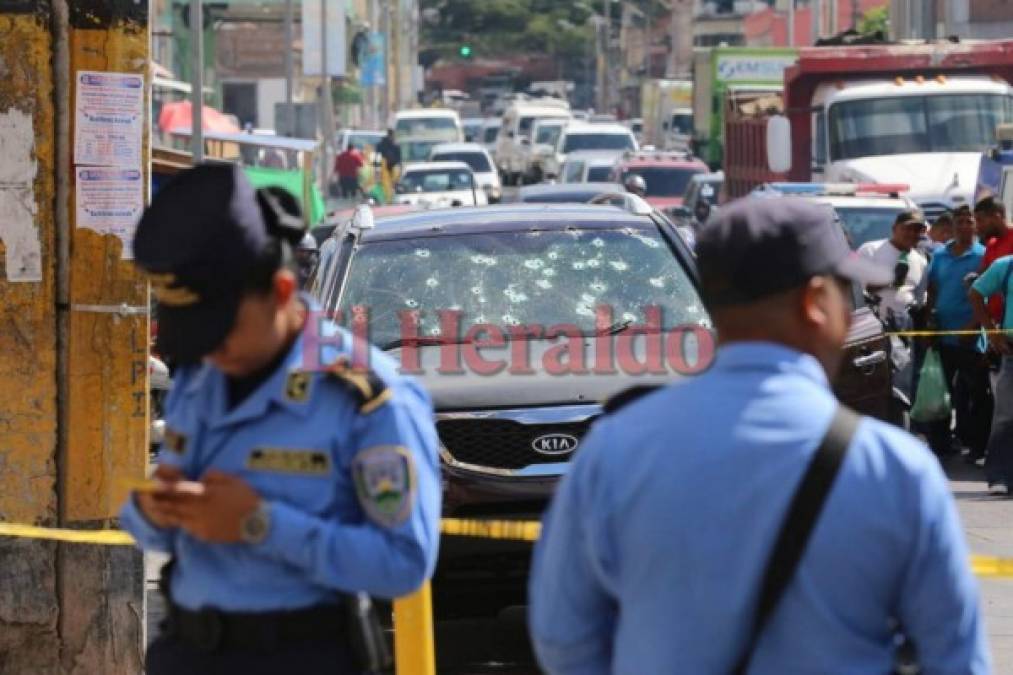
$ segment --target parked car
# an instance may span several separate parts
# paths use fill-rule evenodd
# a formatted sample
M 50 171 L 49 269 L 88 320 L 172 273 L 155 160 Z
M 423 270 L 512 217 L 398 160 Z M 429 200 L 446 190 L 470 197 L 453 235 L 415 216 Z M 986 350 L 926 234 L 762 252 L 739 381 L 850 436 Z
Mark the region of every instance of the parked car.
M 692 177 L 709 171 L 707 165 L 697 158 L 680 153 L 654 152 L 626 153 L 616 164 L 610 177 L 614 181 L 624 184 L 629 177 L 635 174 L 644 179 L 647 188 L 646 197 L 647 201 L 660 210 L 667 210 L 682 204 L 684 194 Z
M 642 363 L 651 354 L 648 338 L 680 328 L 697 335 L 712 325 L 699 296 L 694 258 L 673 227 L 653 209 L 643 213 L 604 205 L 512 205 L 414 213 L 343 230 L 334 239 L 338 252 L 316 294 L 326 311 L 347 317 L 355 306 L 369 308 L 369 337 L 419 379 L 432 396 L 441 446 L 445 515 L 455 517 L 538 518 L 593 420 L 602 413 L 602 402 L 634 385 L 659 386 L 690 375 L 688 370 L 630 368 L 608 360 L 606 337 L 620 340 L 627 329 L 645 339 L 628 342 L 630 358 Z M 437 607 L 470 612 L 523 603 L 530 544 L 447 538 L 442 544 L 434 587 Z M 883 416 L 891 392 L 883 328 L 865 307 L 856 310 L 837 390 L 843 401 L 862 413 Z M 706 340 L 692 341 L 685 356 L 698 366 L 708 355 Z M 648 307 L 660 307 L 658 323 L 647 329 Z M 599 317 L 598 307 L 610 308 L 611 317 Z
M 918 205 L 905 194 L 910 187 L 902 184 L 850 183 L 831 184 L 825 183 L 771 183 L 757 188 L 754 192 L 790 195 L 833 206 L 845 230 L 852 248 L 856 249 L 868 241 L 888 239 L 892 236 L 892 228 L 898 214 L 904 211 L 918 211 Z
M 564 120 L 572 119 L 567 103 L 554 99 L 524 99 L 515 101 L 504 113 L 495 151 L 495 160 L 506 184 L 514 185 L 519 183 L 525 171 L 526 145 L 531 144 L 531 133 L 536 121 L 550 118 Z
M 497 140 L 502 121 L 500 117 L 489 117 L 484 120 L 481 132 L 481 137 L 479 141 L 494 158 L 495 156 Z
M 378 144 L 385 136 L 385 132 L 376 130 L 354 129 L 345 129 L 338 132 L 336 146 L 338 153 L 342 152 L 350 147 L 355 147 L 360 150 L 364 150 L 368 147 L 375 149 Z
M 545 174 L 543 166 L 545 160 L 552 156 L 555 151 L 556 142 L 570 120 L 555 118 L 537 119 L 532 128 L 532 139 L 530 143 L 523 144 L 522 149 L 523 162 L 524 166 L 522 180 L 525 184 L 541 182 Z
M 625 192 L 623 186 L 616 183 L 606 182 L 564 183 L 540 184 L 522 187 L 518 192 L 517 201 L 523 203 L 556 203 L 585 204 L 589 203 L 591 199 L 603 194 L 620 194 Z
M 480 142 L 479 136 L 483 127 L 484 119 L 480 117 L 470 117 L 462 120 L 462 126 L 464 138 L 464 142 Z
M 565 183 L 598 182 L 609 181 L 614 165 L 622 153 L 614 151 L 581 151 L 568 154 L 562 166 L 559 181 Z
M 444 108 L 425 108 L 423 109 L 410 109 L 398 111 L 394 116 L 392 126 L 399 142 L 412 137 L 426 136 L 438 139 L 444 142 L 464 142 L 464 133 L 460 117 L 455 110 Z
M 502 197 L 502 186 L 498 172 L 487 150 L 479 143 L 456 143 L 454 144 L 441 144 L 433 147 L 429 159 L 434 162 L 453 161 L 460 161 L 469 165 L 479 186 L 485 192 L 488 203 L 498 203 Z
M 488 203 L 485 193 L 478 185 L 471 169 L 466 163 L 458 161 L 452 162 L 421 162 L 407 166 L 395 186 L 395 194 L 394 203 L 434 208 L 484 205 Z
M 638 144 L 631 130 L 621 124 L 611 123 L 596 123 L 574 122 L 566 127 L 560 135 L 553 155 L 542 160 L 546 178 L 554 179 L 559 177 L 562 165 L 569 153 L 589 150 L 632 151 L 638 150 Z

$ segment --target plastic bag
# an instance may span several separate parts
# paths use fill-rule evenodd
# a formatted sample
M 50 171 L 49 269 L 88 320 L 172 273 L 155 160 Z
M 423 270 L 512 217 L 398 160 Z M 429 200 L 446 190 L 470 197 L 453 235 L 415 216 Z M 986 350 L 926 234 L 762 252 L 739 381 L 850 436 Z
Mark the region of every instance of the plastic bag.
M 910 412 L 910 419 L 919 422 L 929 422 L 949 419 L 952 411 L 949 390 L 946 384 L 941 360 L 936 349 L 928 349 L 921 371 L 915 401 Z

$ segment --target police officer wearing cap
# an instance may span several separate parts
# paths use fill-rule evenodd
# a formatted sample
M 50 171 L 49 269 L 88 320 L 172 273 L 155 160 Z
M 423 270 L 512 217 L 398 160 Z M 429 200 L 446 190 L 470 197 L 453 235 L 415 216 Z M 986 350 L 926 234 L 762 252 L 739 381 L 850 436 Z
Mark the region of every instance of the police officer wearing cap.
M 440 510 L 440 481 L 431 400 L 415 381 L 398 374 L 393 360 L 320 317 L 311 299 L 298 293 L 291 254 L 303 233 L 268 191 L 255 191 L 237 166 L 201 165 L 178 175 L 159 192 L 138 225 L 134 245 L 136 263 L 147 272 L 160 307 L 160 347 L 180 364 L 166 404 L 166 436 L 152 484 L 133 493 L 121 512 L 122 523 L 144 549 L 172 555 L 166 582 L 169 605 L 168 620 L 147 654 L 148 675 L 219 673 L 358 673 L 363 671 L 349 609 L 362 594 L 391 598 L 414 591 L 432 574 L 436 559 Z
M 585 438 L 546 515 L 530 582 L 530 630 L 540 663 L 550 675 L 614 673 L 889 673 L 895 667 L 895 634 L 905 635 L 925 673 L 988 673 L 990 668 L 975 581 L 955 507 L 939 464 L 923 444 L 896 427 L 842 410 L 829 384 L 839 365 L 851 315 L 850 283 L 889 283 L 891 272 L 853 254 L 828 209 L 798 199 L 743 199 L 722 207 L 701 233 L 697 247 L 701 295 L 717 329 L 718 351 L 710 370 L 607 409 Z M 822 486 L 821 508 L 795 508 L 795 492 L 802 483 Z M 793 537 L 781 540 L 784 522 L 797 523 L 788 531 L 798 534 L 808 516 L 815 516 L 801 549 Z M 771 565 L 776 550 L 800 553 L 795 564 Z M 782 588 L 763 599 L 769 572 Z M 809 491 L 799 503 L 815 504 Z

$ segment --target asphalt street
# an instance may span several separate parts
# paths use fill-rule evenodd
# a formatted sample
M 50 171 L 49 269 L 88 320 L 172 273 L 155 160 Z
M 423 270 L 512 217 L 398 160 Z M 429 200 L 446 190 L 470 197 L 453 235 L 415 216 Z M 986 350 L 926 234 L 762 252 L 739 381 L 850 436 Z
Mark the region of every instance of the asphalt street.
M 446 657 L 453 651 L 453 663 L 471 662 L 468 667 L 438 668 L 441 675 L 474 675 L 492 673 L 518 675 L 538 672 L 530 663 L 530 655 L 523 639 L 522 612 L 511 612 L 497 620 L 440 622 L 437 627 L 437 654 Z M 956 500 L 970 549 L 975 554 L 1013 557 L 1013 499 L 992 497 L 987 493 L 980 468 L 966 466 L 958 457 L 946 463 L 952 491 Z M 982 604 L 994 666 L 994 673 L 1013 673 L 1013 580 L 981 579 Z M 164 614 L 164 605 L 157 589 L 158 572 L 164 560 L 163 556 L 149 554 L 146 558 L 148 641 L 157 635 L 157 627 Z M 494 648 L 498 652 L 494 661 L 485 661 L 479 657 L 490 635 L 498 636 Z

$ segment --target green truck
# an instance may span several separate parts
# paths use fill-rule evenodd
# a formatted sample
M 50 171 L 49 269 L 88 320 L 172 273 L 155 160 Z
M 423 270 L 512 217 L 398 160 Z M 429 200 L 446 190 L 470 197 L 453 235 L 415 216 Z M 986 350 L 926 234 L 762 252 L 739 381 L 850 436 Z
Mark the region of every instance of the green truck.
M 784 70 L 797 61 L 798 50 L 788 48 L 737 47 L 694 48 L 693 63 L 693 118 L 694 122 L 693 143 L 694 152 L 714 170 L 721 168 L 723 155 L 724 121 L 727 96 L 739 93 L 753 93 L 767 91 L 778 92 L 782 91 Z

